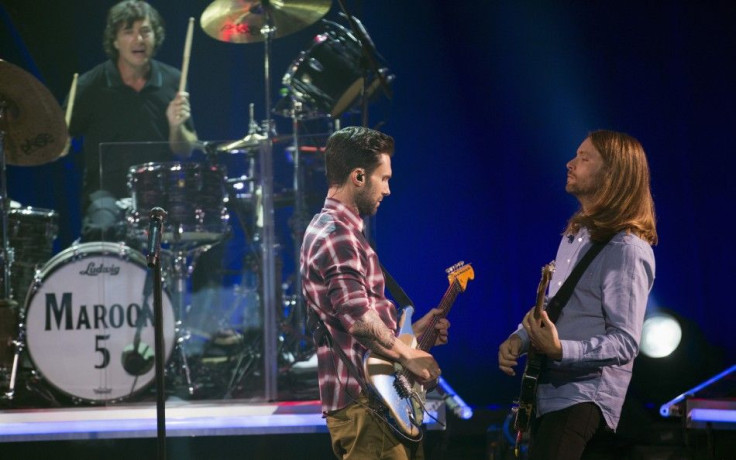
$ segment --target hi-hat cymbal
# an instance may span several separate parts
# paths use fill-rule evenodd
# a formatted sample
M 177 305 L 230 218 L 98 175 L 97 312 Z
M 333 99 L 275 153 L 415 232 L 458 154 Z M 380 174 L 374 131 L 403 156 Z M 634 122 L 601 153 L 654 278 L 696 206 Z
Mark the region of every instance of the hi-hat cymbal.
M 0 103 L 5 105 L 4 114 L 0 122 L 0 130 L 5 131 L 4 146 L 5 163 L 20 166 L 33 166 L 43 164 L 54 160 L 60 156 L 64 150 L 69 136 L 63 112 L 58 102 L 47 88 L 31 74 L 16 66 L 0 59 Z
M 246 152 L 255 153 L 260 146 L 263 140 L 267 139 L 266 135 L 262 135 L 255 133 L 247 135 L 242 139 L 225 144 L 217 147 L 217 152 L 238 153 Z
M 268 14 L 272 17 L 271 25 L 275 27 L 272 37 L 277 38 L 282 37 L 307 27 L 320 19 L 330 10 L 331 0 L 290 0 L 268 1 L 228 0 L 216 0 L 207 7 L 200 18 L 201 28 L 210 36 L 221 41 L 235 43 L 252 43 L 264 41 L 265 37 L 261 29 L 267 22 Z

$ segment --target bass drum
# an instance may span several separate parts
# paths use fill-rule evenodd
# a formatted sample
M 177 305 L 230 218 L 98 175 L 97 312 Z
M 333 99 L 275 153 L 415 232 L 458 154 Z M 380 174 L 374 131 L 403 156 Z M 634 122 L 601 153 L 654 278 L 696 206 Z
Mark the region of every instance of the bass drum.
M 113 401 L 129 397 L 146 388 L 155 376 L 153 360 L 154 343 L 153 286 L 143 255 L 121 243 L 93 242 L 73 246 L 56 255 L 40 270 L 28 294 L 25 311 L 27 348 L 34 367 L 49 384 L 69 396 L 92 402 Z M 174 344 L 175 322 L 172 305 L 168 295 L 164 290 L 162 297 L 163 329 L 166 359 L 170 356 Z

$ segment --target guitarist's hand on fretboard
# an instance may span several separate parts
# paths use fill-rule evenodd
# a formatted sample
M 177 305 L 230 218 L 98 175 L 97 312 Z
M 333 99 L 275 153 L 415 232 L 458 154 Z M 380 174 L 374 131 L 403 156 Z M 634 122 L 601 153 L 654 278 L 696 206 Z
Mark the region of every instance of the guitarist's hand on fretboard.
M 546 311 L 541 311 L 539 318 L 535 318 L 534 313 L 535 309 L 531 309 L 525 316 L 522 323 L 529 336 L 531 344 L 537 352 L 546 355 L 552 359 L 562 359 L 562 348 L 555 325 L 549 318 Z
M 512 334 L 509 338 L 500 345 L 498 353 L 499 369 L 508 375 L 512 376 L 516 375 L 514 368 L 518 365 L 518 359 L 520 355 L 522 346 L 522 340 L 518 335 Z
M 427 332 L 430 339 L 432 334 L 436 334 L 436 339 L 431 342 L 430 346 L 443 345 L 448 343 L 450 322 L 443 315 L 443 311 L 439 308 L 433 308 L 419 320 L 412 324 L 412 327 L 415 337 L 422 337 Z M 431 332 L 426 329 L 433 328 Z

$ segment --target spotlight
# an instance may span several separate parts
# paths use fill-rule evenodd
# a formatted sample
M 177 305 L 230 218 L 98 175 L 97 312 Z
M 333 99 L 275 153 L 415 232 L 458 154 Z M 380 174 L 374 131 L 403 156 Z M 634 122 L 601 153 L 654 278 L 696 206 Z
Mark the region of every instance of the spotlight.
M 682 329 L 680 323 L 671 315 L 661 312 L 656 312 L 647 318 L 643 325 L 640 347 L 643 354 L 651 358 L 663 358 L 668 356 L 674 352 L 680 344 L 682 337 Z

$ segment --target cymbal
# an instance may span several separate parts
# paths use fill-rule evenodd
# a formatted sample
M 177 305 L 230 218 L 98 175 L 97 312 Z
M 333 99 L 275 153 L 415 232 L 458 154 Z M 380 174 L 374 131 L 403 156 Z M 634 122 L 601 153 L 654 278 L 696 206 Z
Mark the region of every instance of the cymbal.
M 255 152 L 260 146 L 263 140 L 267 139 L 267 136 L 256 133 L 247 134 L 243 139 L 242 139 L 225 144 L 217 147 L 218 152 L 236 153 L 251 152 Z
M 320 19 L 330 10 L 331 0 L 291 0 L 269 1 L 227 0 L 215 0 L 204 11 L 200 19 L 200 24 L 205 33 L 218 40 L 233 43 L 250 43 L 261 42 L 265 40 L 265 36 L 260 30 L 266 23 L 269 12 L 272 19 L 271 24 L 275 29 L 272 38 L 279 38 L 300 30 L 307 27 Z
M 5 160 L 7 164 L 22 166 L 31 166 L 40 165 L 54 160 L 60 156 L 64 150 L 69 136 L 63 112 L 59 104 L 48 89 L 36 78 L 24 70 L 0 58 L 0 102 L 5 104 L 4 116 L 0 122 L 0 130 L 5 131 L 4 144 Z

